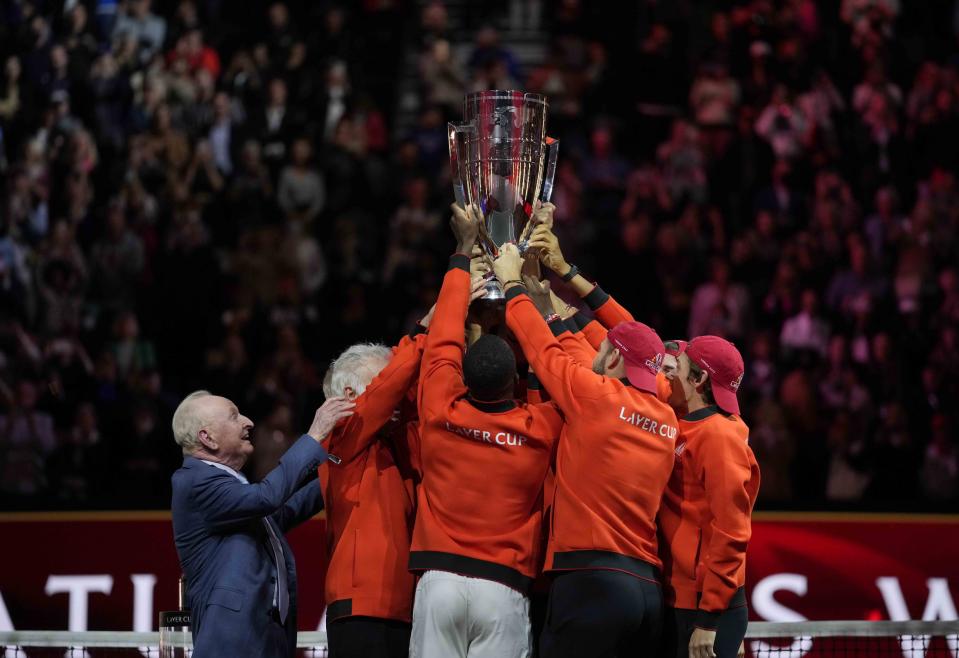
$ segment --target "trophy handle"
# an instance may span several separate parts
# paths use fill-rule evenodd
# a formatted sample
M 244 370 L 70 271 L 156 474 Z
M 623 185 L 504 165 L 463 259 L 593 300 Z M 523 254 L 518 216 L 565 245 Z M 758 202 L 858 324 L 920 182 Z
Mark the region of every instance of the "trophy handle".
M 541 202 L 545 203 L 550 201 L 553 190 L 556 167 L 559 145 L 559 140 L 550 137 L 546 137 L 544 148 L 546 152 L 544 174 L 541 191 L 539 198 Z
M 559 144 L 559 140 L 547 136 L 544 145 L 544 152 L 545 152 L 542 183 L 540 193 L 537 199 L 542 203 L 548 203 L 551 198 L 553 190 Z M 519 240 L 518 245 L 522 254 L 526 256 L 526 245 L 530 235 L 534 227 L 532 215 L 524 227 Z M 529 254 L 533 257 L 537 254 Z
M 465 209 L 468 202 L 466 178 L 467 150 L 464 143 L 464 138 L 473 132 L 471 124 L 455 124 L 451 122 L 448 125 L 448 140 L 452 182 L 455 202 L 461 207 Z

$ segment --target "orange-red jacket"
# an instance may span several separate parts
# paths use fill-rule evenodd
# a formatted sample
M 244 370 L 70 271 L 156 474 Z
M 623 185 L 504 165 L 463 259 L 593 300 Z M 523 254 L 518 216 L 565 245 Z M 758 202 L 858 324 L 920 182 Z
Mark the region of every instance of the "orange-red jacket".
M 583 298 L 594 314 L 594 320 L 588 320 L 578 312 L 572 319 L 578 324 L 584 337 L 595 350 L 599 349 L 601 344 L 606 337 L 607 331 L 624 321 L 634 321 L 633 315 L 596 284 L 590 293 Z
M 565 321 L 559 320 L 551 322 L 549 326 L 556 333 L 558 326 L 563 329 L 557 335 L 560 344 L 577 364 L 591 368 L 597 352 L 582 334 L 578 324 L 573 317 Z
M 546 402 L 549 400 L 548 394 L 542 386 L 531 369 L 528 369 L 526 381 L 526 386 L 525 395 L 527 403 L 532 404 L 538 404 Z
M 409 564 L 411 571 L 440 570 L 497 581 L 525 593 L 537 573 L 543 509 L 543 488 L 552 450 L 564 421 L 553 403 L 530 405 L 511 400 L 484 403 L 470 398 L 463 380 L 464 327 L 470 290 L 467 256 L 456 254 L 451 259 L 434 315 L 422 363 L 419 395 L 421 479 Z
M 594 350 L 599 350 L 600 347 L 607 334 L 607 330 L 597 319 L 587 320 L 582 317 L 581 324 L 581 333 Z
M 744 585 L 746 552 L 751 533 L 751 514 L 760 484 L 760 471 L 748 442 L 748 427 L 738 416 L 725 414 L 713 405 L 687 415 L 679 421 L 680 432 L 675 451 L 675 466 L 659 512 L 660 548 L 664 566 L 665 604 L 679 608 L 699 610 L 697 624 L 704 628 L 714 628 L 717 616 L 727 608 L 736 591 Z
M 556 487 L 545 570 L 557 571 L 576 569 L 613 569 L 627 572 L 643 578 L 654 579 L 660 562 L 657 554 L 655 518 L 673 463 L 677 421 L 673 410 L 652 394 L 638 390 L 627 383 L 595 374 L 590 368 L 578 365 L 564 350 L 521 286 L 507 290 L 507 322 L 537 375 L 566 418 L 556 457 Z
M 583 298 L 594 314 L 596 319 L 608 330 L 613 328 L 622 322 L 634 321 L 633 315 L 608 294 L 597 284 L 589 294 Z
M 426 336 L 421 335 L 414 338 L 404 338 L 396 348 L 389 363 L 357 399 L 353 415 L 335 429 L 327 444 L 327 451 L 341 459 L 340 464 L 326 463 L 319 470 L 326 508 L 329 561 L 325 587 L 328 621 L 353 615 L 410 621 L 414 581 L 406 568 L 415 502 L 412 490 L 411 458 L 402 427 L 386 427 L 417 374 Z

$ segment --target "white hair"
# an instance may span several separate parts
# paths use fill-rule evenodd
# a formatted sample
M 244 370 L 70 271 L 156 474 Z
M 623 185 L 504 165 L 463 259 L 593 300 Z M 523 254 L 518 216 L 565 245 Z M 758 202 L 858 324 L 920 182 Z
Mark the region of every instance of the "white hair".
M 389 362 L 392 356 L 392 350 L 385 345 L 373 343 L 359 343 L 348 348 L 331 364 L 332 376 L 330 386 L 330 393 L 334 396 L 343 396 L 346 388 L 351 388 L 357 396 L 361 395 L 372 380 Z
M 211 392 L 204 390 L 199 390 L 190 394 L 182 400 L 173 414 L 172 429 L 175 441 L 183 449 L 184 453 L 192 453 L 198 445 L 198 433 L 209 420 L 198 413 L 196 399 L 210 396 Z

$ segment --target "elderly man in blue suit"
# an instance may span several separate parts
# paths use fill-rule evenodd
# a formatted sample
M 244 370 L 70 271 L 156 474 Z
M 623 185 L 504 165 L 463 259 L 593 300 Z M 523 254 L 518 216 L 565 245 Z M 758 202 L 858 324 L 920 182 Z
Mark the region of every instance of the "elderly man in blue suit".
M 187 582 L 187 598 L 192 613 L 194 658 L 253 656 L 262 657 L 293 657 L 296 643 L 296 577 L 294 559 L 283 533 L 317 513 L 323 506 L 316 468 L 329 457 L 322 444 L 338 421 L 352 414 L 353 404 L 342 398 L 331 398 L 318 409 L 309 431 L 295 442 L 283 456 L 278 466 L 259 483 L 249 484 L 240 471 L 254 449 L 249 436 L 254 424 L 229 400 L 200 390 L 183 399 L 173 416 L 173 435 L 185 455 L 183 466 L 173 474 L 172 515 L 176 547 Z

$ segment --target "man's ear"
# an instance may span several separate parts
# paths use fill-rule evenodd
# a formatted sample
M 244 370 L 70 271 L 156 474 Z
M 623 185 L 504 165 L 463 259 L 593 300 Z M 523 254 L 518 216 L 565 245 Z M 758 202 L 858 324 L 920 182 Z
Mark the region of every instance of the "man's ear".
M 346 386 L 344 389 L 344 397 L 349 401 L 355 400 L 357 396 L 355 391 L 352 387 Z
M 209 451 L 216 451 L 218 447 L 218 443 L 206 429 L 201 429 L 197 436 L 200 443 Z
M 702 389 L 709 378 L 709 373 L 703 370 L 695 381 L 695 385 L 698 392 L 702 393 Z
M 610 370 L 616 368 L 620 362 L 622 358 L 621 354 L 618 348 L 613 348 L 608 355 L 606 362 L 607 370 Z

